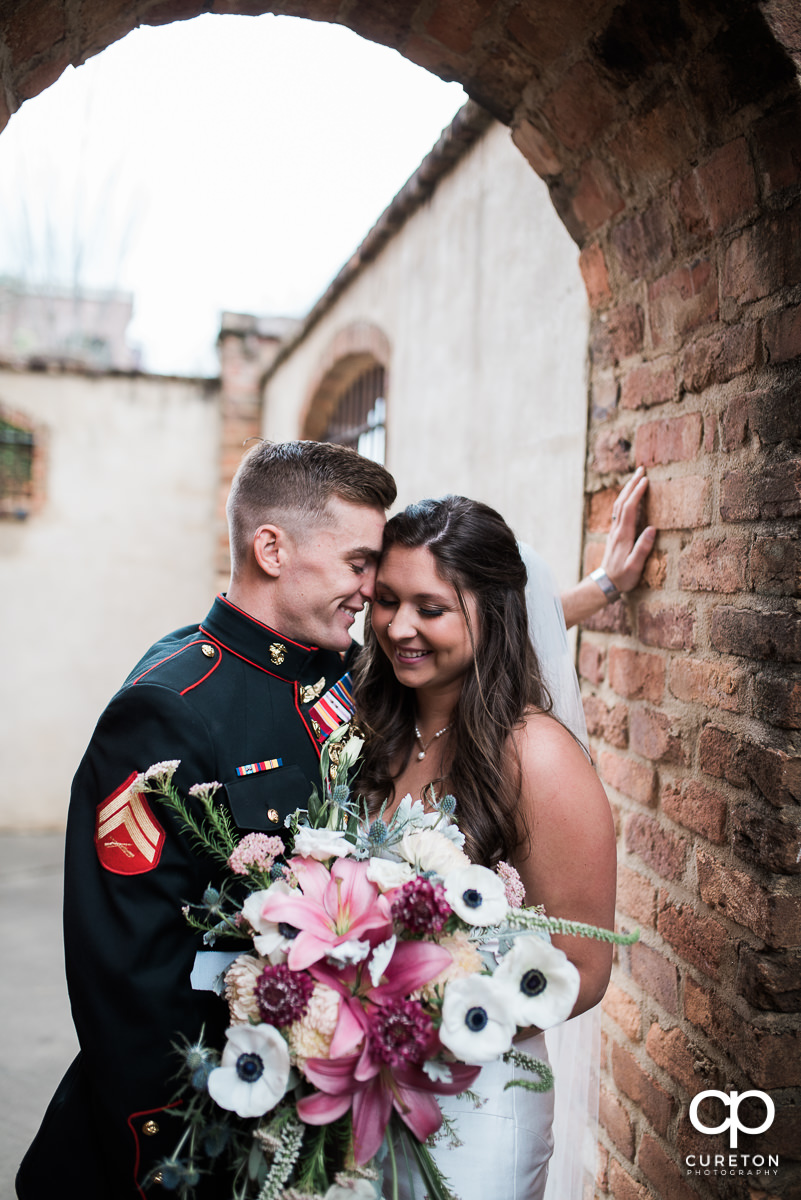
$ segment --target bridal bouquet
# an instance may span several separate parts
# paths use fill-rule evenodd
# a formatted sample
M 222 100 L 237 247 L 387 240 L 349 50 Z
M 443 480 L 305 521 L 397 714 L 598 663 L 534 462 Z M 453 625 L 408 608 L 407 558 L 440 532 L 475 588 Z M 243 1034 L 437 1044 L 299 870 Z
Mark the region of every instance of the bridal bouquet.
M 449 795 L 427 810 L 407 796 L 390 819 L 367 820 L 351 796 L 350 780 L 362 743 L 345 725 L 330 737 L 322 752 L 322 789 L 288 819 L 286 839 L 254 832 L 238 841 L 225 808 L 215 803 L 216 783 L 191 788 L 203 816 L 197 817 L 170 783 L 178 763 L 158 763 L 143 775 L 143 786 L 169 804 L 204 851 L 226 864 L 231 877 L 221 889 L 208 888 L 201 904 L 185 906 L 185 917 L 211 947 L 228 935 L 252 947 L 226 955 L 218 989 L 228 1002 L 230 1023 L 222 1052 L 203 1043 L 183 1046 L 182 1137 L 176 1152 L 159 1166 L 163 1185 L 189 1197 L 205 1171 L 231 1169 L 233 1200 L 373 1200 L 378 1197 L 386 1158 L 397 1182 L 395 1152 L 402 1132 L 433 1200 L 446 1200 L 451 1194 L 424 1142 L 444 1124 L 437 1096 L 469 1092 L 484 1064 L 502 1057 L 532 1073 L 515 1084 L 543 1091 L 553 1086 L 549 1066 L 512 1048 L 519 1027 L 547 1028 L 569 1017 L 580 989 L 577 969 L 546 937 L 552 931 L 622 941 L 629 937 L 553 918 L 523 906 L 523 887 L 515 870 L 502 862 L 495 871 L 469 863 Z

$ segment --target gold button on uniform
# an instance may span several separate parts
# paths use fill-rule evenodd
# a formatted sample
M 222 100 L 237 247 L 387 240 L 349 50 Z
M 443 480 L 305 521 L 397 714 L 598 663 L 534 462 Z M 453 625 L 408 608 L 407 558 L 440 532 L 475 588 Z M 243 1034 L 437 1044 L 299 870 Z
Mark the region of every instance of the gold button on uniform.
M 161 1171 L 157 1171 L 152 1177 L 153 1183 L 158 1184 L 163 1184 L 163 1175 Z
M 269 808 L 267 815 L 269 820 L 274 823 L 278 823 L 279 819 L 279 814 L 277 810 L 273 808 Z
M 142 1127 L 142 1132 L 148 1136 L 153 1136 L 159 1132 L 159 1124 L 154 1120 L 150 1119 L 145 1122 Z
M 215 648 L 211 645 L 207 643 L 202 644 L 202 653 L 207 657 L 213 657 L 215 654 Z

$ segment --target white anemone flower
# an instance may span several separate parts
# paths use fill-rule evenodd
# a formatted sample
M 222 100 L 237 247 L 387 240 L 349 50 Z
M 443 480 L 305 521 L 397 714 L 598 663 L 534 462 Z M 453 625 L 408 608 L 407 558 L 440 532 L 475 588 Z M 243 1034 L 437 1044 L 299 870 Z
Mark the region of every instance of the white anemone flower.
M 254 931 L 253 943 L 258 954 L 267 959 L 274 965 L 285 961 L 297 931 L 283 922 L 277 923 L 264 919 L 261 914 L 266 897 L 276 893 L 287 895 L 296 894 L 297 889 L 293 889 L 284 880 L 277 880 L 269 888 L 250 893 L 242 906 L 242 914 Z
M 211 1071 L 207 1083 L 209 1094 L 217 1104 L 243 1118 L 262 1116 L 276 1106 L 285 1093 L 290 1073 L 290 1057 L 287 1042 L 275 1028 L 268 1024 L 230 1026 L 226 1032 L 227 1044 L 222 1055 L 221 1066 Z
M 493 976 L 496 983 L 504 988 L 508 1004 L 517 1024 L 521 1026 L 533 1025 L 545 1030 L 568 1019 L 578 996 L 580 985 L 580 973 L 563 952 L 535 933 L 516 937 L 514 946 L 503 957 Z
M 508 909 L 504 882 L 492 871 L 477 864 L 448 872 L 444 882 L 446 900 L 458 917 L 471 926 L 486 927 L 498 925 L 505 919 Z
M 320 861 L 324 861 L 333 857 L 345 857 L 351 855 L 355 849 L 354 845 L 342 834 L 335 831 L 323 828 L 315 829 L 301 825 L 295 837 L 293 851 L 295 855 Z
M 442 1012 L 442 1024 L 439 1031 L 440 1041 L 459 1061 L 471 1065 L 482 1065 L 496 1060 L 510 1048 L 517 1026 L 510 1012 L 507 994 L 504 989 L 496 984 L 493 977 L 484 975 L 472 975 L 448 983 L 445 989 Z

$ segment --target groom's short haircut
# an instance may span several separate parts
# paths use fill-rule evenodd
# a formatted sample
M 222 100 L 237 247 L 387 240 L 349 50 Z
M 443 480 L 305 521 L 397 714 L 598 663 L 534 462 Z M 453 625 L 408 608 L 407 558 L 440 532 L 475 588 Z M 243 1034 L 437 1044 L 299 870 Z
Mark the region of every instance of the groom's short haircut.
M 305 529 L 326 522 L 328 503 L 333 496 L 354 504 L 385 510 L 395 501 L 397 490 L 393 477 L 383 466 L 362 456 L 352 449 L 338 444 L 309 441 L 270 442 L 265 440 L 252 449 L 242 461 L 233 480 L 227 504 L 232 563 L 235 570 L 246 562 L 255 532 L 261 525 L 274 524 L 286 528 L 295 537 L 301 537 Z

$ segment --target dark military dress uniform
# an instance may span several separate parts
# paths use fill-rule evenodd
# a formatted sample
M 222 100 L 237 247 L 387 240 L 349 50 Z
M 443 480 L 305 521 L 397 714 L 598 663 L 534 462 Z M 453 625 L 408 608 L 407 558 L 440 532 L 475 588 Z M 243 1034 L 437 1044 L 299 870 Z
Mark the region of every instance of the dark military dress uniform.
M 65 880 L 65 943 L 68 986 L 81 1050 L 58 1089 L 17 1177 L 18 1196 L 27 1200 L 58 1194 L 88 1200 L 126 1200 L 144 1196 L 142 1181 L 175 1148 L 182 1126 L 165 1113 L 174 1092 L 177 1061 L 171 1047 L 180 1032 L 195 1040 L 205 1022 L 207 1039 L 222 1048 L 227 1008 L 213 992 L 192 990 L 190 975 L 201 940 L 187 927 L 181 911 L 183 901 L 198 902 L 217 872 L 157 800 L 130 788 L 137 773 L 162 760 L 181 759 L 173 781 L 185 796 L 193 783 L 222 782 L 234 822 L 243 831 L 281 832 L 285 815 L 307 803 L 312 785 L 319 782 L 320 737 L 311 711 L 346 672 L 351 656 L 300 644 L 254 620 L 220 595 L 203 623 L 176 631 L 150 649 L 103 712 L 73 783 L 67 830 Z M 211 1184 L 208 1195 L 224 1190 Z

